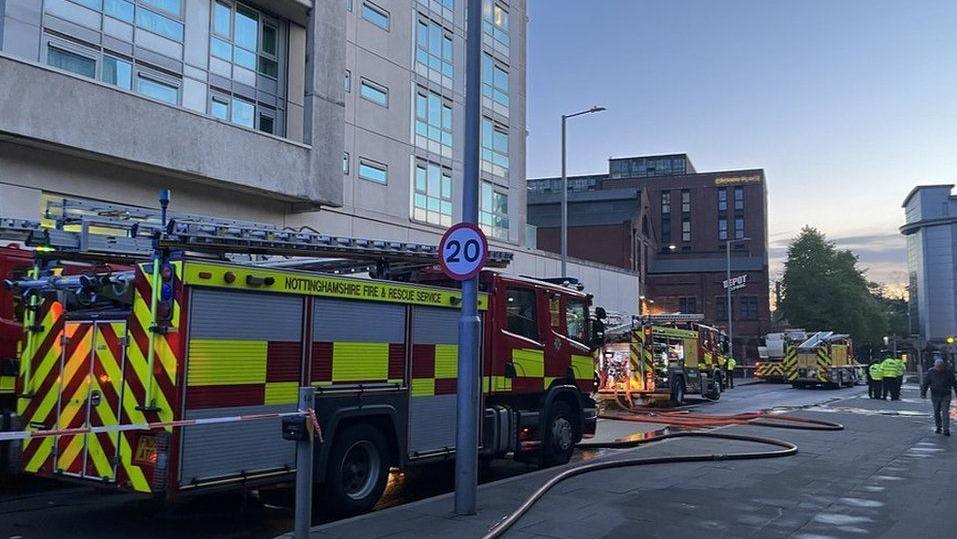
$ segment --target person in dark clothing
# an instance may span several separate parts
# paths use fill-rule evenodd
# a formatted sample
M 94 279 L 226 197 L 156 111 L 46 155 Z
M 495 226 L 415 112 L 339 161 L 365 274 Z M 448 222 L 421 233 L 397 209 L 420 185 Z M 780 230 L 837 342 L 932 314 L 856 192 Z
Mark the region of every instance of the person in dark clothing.
M 871 375 L 870 370 L 870 365 L 868 365 L 863 369 L 865 374 L 866 380 L 868 387 L 868 394 L 869 398 L 874 399 L 878 398 L 878 392 L 876 384 Z
M 933 407 L 936 433 L 941 433 L 942 429 L 945 436 L 950 436 L 950 414 L 951 392 L 957 393 L 957 381 L 953 370 L 947 365 L 943 359 L 936 359 L 933 368 L 929 369 L 925 375 L 921 388 L 921 397 L 926 399 L 928 388 L 930 390 Z

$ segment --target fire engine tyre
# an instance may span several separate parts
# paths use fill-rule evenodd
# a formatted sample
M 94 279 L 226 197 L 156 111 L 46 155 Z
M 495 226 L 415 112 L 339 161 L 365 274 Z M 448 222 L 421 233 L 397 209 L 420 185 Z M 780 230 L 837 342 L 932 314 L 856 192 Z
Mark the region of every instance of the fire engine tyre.
M 371 425 L 359 424 L 348 428 L 336 437 L 330 455 L 322 502 L 333 516 L 350 516 L 370 511 L 379 500 L 387 484 L 390 464 L 389 446 L 382 433 Z
M 542 467 L 548 467 L 565 464 L 569 462 L 574 451 L 580 428 L 571 408 L 566 402 L 556 401 L 551 405 L 544 431 L 541 455 L 541 461 Z
M 685 385 L 683 379 L 677 378 L 672 382 L 670 403 L 674 406 L 680 406 L 684 404 L 685 398 Z

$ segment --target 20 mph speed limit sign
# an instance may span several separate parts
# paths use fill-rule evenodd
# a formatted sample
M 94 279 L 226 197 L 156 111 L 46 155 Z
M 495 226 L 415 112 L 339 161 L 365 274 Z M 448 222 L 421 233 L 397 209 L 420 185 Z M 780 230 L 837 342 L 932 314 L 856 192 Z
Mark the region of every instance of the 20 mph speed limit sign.
M 488 247 L 485 235 L 475 224 L 467 223 L 460 223 L 449 228 L 443 236 L 439 246 L 439 254 L 441 266 L 446 275 L 455 280 L 467 280 L 473 277 L 479 272 L 486 262 Z

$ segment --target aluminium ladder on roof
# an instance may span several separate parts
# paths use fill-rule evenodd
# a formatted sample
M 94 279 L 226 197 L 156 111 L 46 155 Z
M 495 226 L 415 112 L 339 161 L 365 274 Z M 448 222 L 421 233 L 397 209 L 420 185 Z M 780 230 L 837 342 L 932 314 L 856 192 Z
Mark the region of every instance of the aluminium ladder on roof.
M 51 248 L 56 251 L 119 258 L 146 259 L 153 255 L 154 247 L 223 256 L 239 254 L 269 257 L 304 257 L 312 258 L 311 267 L 346 272 L 362 268 L 371 268 L 382 263 L 405 268 L 432 265 L 437 262 L 438 250 L 435 245 L 326 235 L 307 227 L 297 230 L 270 224 L 169 212 L 165 228 L 159 210 L 138 207 L 63 198 L 49 201 L 44 216 L 55 224 L 52 228 L 38 221 L 0 218 L 0 240 L 18 241 L 30 246 Z M 513 257 L 510 252 L 490 251 L 486 267 L 506 267 Z

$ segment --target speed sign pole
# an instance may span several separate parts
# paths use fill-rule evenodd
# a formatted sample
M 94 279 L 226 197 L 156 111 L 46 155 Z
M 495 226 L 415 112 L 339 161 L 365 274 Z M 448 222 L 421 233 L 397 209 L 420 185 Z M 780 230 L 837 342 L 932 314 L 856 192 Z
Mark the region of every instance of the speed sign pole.
M 478 422 L 479 391 L 478 358 L 480 323 L 477 307 L 477 293 L 478 277 L 476 275 L 462 282 L 462 303 L 459 323 L 458 354 L 456 452 L 455 473 L 455 493 L 454 512 L 459 515 L 471 515 L 476 514 Z M 478 220 L 480 117 L 482 18 L 482 1 L 467 1 L 466 84 L 464 168 L 462 210 L 462 223 L 476 225 Z M 439 256 L 445 256 L 441 250 Z

